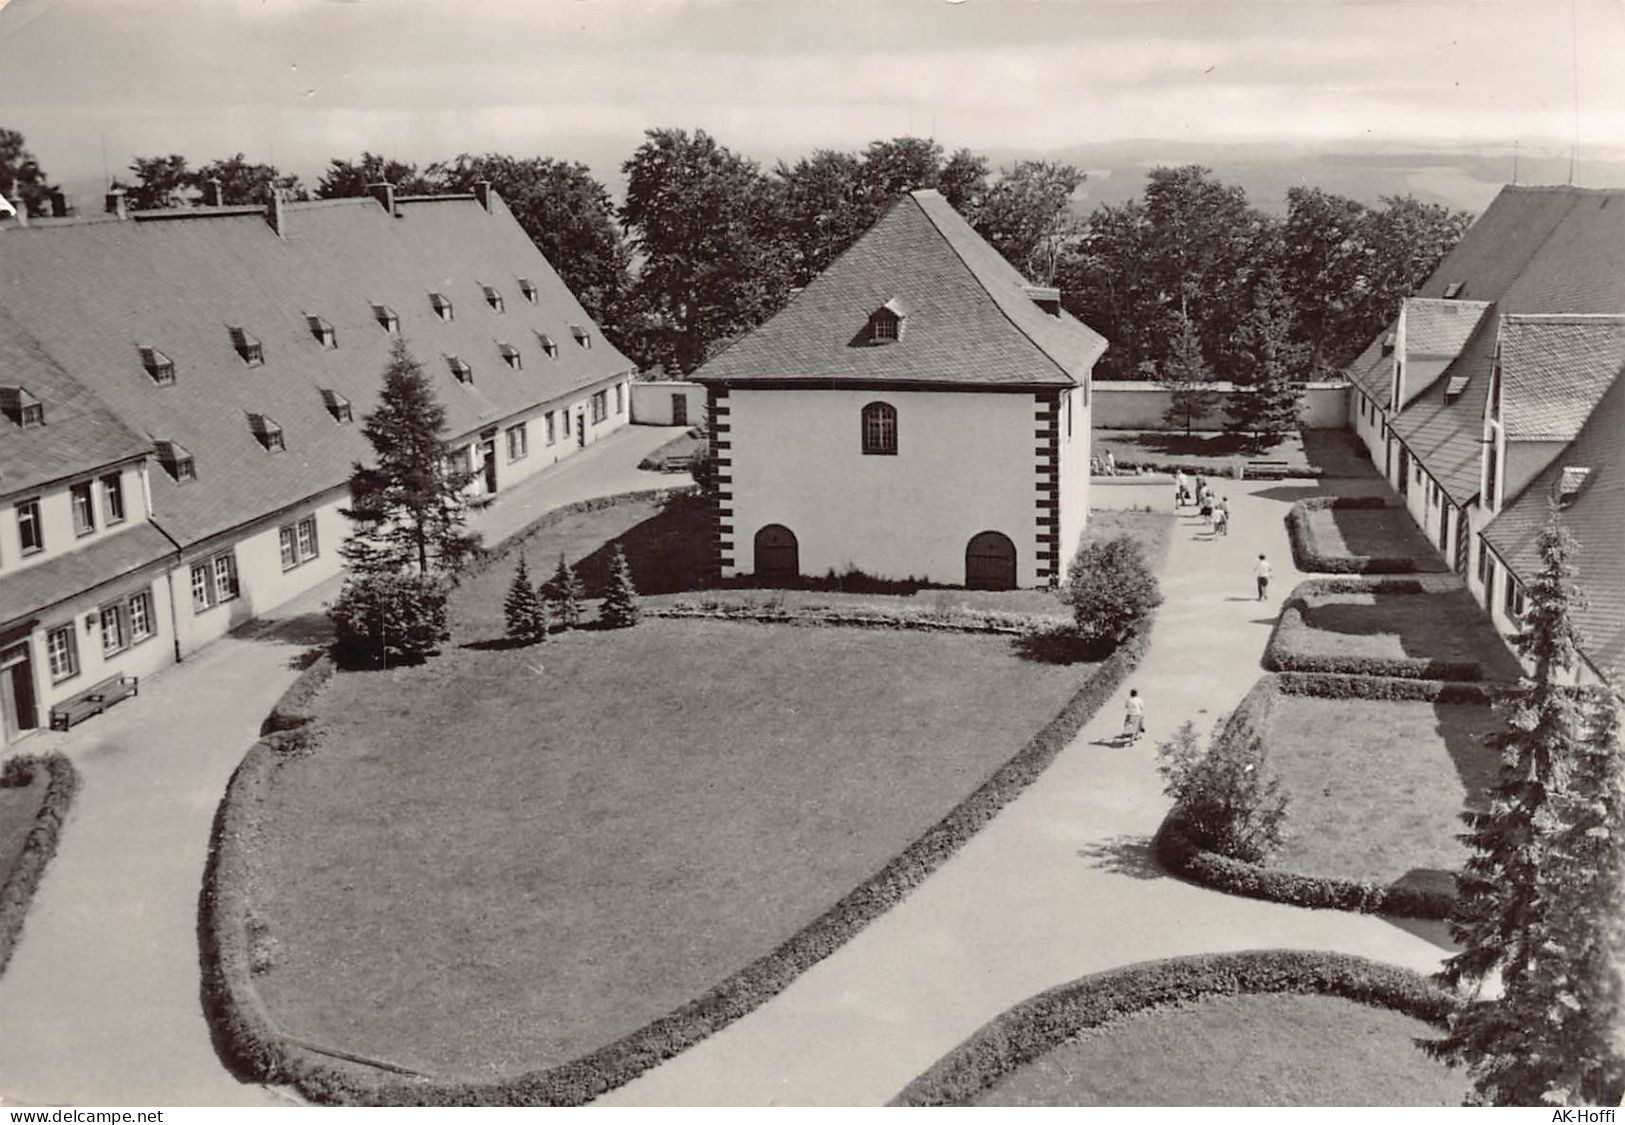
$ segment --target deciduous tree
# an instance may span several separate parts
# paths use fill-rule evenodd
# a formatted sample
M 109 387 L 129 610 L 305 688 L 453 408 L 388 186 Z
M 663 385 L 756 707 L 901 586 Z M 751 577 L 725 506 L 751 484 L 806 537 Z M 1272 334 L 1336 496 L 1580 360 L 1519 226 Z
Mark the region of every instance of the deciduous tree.
M 126 192 L 126 203 L 130 210 L 151 210 L 188 206 L 192 201 L 195 179 L 189 168 L 186 157 L 180 154 L 170 154 L 166 156 L 136 156 L 129 167 L 134 184 L 115 179 L 113 186 Z
M 0 127 L 0 194 L 14 203 L 21 199 L 29 216 L 50 214 L 50 197 L 53 189 L 34 154 L 27 148 L 23 133 Z
M 207 164 L 192 174 L 191 185 L 206 197 L 206 185 L 212 180 L 219 181 L 222 191 L 222 202 L 226 205 L 252 205 L 266 202 L 273 190 L 283 192 L 284 198 L 303 199 L 308 197 L 297 176 L 283 173 L 273 165 L 248 161 L 242 152 Z
M 369 194 L 369 186 L 378 183 L 391 183 L 400 194 L 411 195 L 432 194 L 442 189 L 432 175 L 420 172 L 417 165 L 365 151 L 357 159 L 332 159 L 317 183 L 314 196 L 321 199 L 362 197 Z
M 1079 225 L 1071 209 L 1071 198 L 1086 176 L 1070 164 L 1042 161 L 1021 161 L 1005 173 L 985 192 L 973 218 L 977 231 L 1027 278 L 1048 285 L 1055 279 L 1061 251 L 1075 236 Z

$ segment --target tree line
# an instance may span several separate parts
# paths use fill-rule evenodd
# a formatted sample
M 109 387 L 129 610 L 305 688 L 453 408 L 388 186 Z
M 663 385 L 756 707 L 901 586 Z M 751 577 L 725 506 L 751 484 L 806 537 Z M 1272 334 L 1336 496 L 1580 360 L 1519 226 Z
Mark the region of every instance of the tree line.
M 1097 377 L 1188 382 L 1209 376 L 1257 385 L 1263 368 L 1280 368 L 1299 381 L 1337 372 L 1353 358 L 1457 241 L 1472 216 L 1402 195 L 1371 206 L 1313 188 L 1293 188 L 1284 218 L 1251 207 L 1243 190 L 1197 165 L 1151 169 L 1141 196 L 1082 216 L 1073 204 L 1086 173 L 1064 162 L 1024 161 L 995 172 L 984 157 L 916 136 L 877 140 L 858 151 L 821 150 L 767 170 L 699 129 L 653 128 L 622 166 L 628 189 L 620 206 L 583 163 L 540 157 L 465 154 L 423 167 L 370 152 L 332 160 L 312 188 L 272 165 L 248 161 L 241 153 L 193 167 L 184 155 L 137 156 L 119 185 L 133 210 L 196 205 L 214 180 L 225 204 L 261 203 L 274 189 L 293 199 L 362 196 L 371 182 L 390 181 L 405 195 L 469 191 L 474 181 L 489 180 L 606 334 L 645 370 L 686 376 L 724 343 L 764 320 L 854 242 L 902 191 L 935 187 L 1016 268 L 1034 281 L 1059 286 L 1064 307 L 1111 340 Z M 18 133 L 0 129 L 0 192 L 38 213 L 48 212 L 50 185 Z

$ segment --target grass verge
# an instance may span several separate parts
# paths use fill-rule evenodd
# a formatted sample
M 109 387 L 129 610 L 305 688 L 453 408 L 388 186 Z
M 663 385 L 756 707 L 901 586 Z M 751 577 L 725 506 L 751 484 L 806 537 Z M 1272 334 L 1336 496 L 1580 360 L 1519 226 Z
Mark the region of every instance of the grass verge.
M 1441 573 L 1449 569 L 1404 510 L 1381 496 L 1334 497 L 1322 495 L 1295 502 L 1285 519 L 1296 568 L 1304 572 L 1370 574 Z
M 4 970 L 20 937 L 31 900 L 58 845 L 61 830 L 78 788 L 78 774 L 66 756 L 54 753 L 46 756 L 28 755 L 7 760 L 3 773 L 9 783 L 0 787 L 0 974 Z
M 1169 1006 L 1234 996 L 1325 996 L 1400 1013 L 1440 1029 L 1457 1003 L 1451 995 L 1416 972 L 1347 955 L 1319 952 L 1275 950 L 1195 956 L 1138 964 L 1087 976 L 1037 995 L 1000 1015 L 911 1082 L 891 1103 L 899 1106 L 972 1105 L 1005 1076 L 1013 1075 L 1078 1036 L 1101 1030 L 1108 1035 L 1129 1017 Z M 1300 1056 L 1278 1060 L 1281 1069 L 1302 1064 L 1305 1051 L 1325 1066 L 1328 1043 L 1310 1038 L 1299 1043 Z M 1209 1102 L 1203 1089 L 1188 1092 L 1203 1104 L 1225 1104 L 1219 1097 Z M 1200 1055 L 1212 1046 L 1186 1038 L 1189 1050 Z M 1409 1040 L 1395 1037 L 1394 1051 L 1416 1050 Z M 1171 1058 L 1147 1059 L 1154 1066 L 1172 1064 Z

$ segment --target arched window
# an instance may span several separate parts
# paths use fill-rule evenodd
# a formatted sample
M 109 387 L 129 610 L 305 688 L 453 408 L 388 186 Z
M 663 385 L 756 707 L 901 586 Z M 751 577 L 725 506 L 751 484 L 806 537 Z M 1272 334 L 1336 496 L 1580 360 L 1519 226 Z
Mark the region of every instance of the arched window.
M 895 408 L 884 402 L 872 402 L 862 409 L 862 452 L 867 455 L 895 455 L 897 451 L 897 421 Z

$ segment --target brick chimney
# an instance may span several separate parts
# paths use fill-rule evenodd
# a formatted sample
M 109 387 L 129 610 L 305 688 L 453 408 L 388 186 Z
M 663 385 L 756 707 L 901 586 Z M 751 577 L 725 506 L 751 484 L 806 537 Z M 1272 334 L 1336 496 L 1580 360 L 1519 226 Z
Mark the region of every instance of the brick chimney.
M 285 202 L 282 190 L 272 187 L 270 191 L 265 210 L 266 220 L 271 229 L 281 238 L 286 238 L 286 211 Z
M 219 207 L 224 205 L 223 192 L 223 183 L 217 178 L 211 178 L 205 182 L 203 202 L 208 206 Z
M 489 213 L 492 208 L 492 184 L 487 179 L 473 182 L 473 192 L 478 203 Z
M 122 189 L 113 189 L 106 193 L 105 200 L 105 211 L 120 220 L 127 219 L 128 215 L 126 192 Z
M 53 189 L 50 196 L 51 215 L 56 218 L 66 218 L 73 212 L 68 197 L 62 189 Z
M 389 215 L 393 216 L 397 215 L 395 203 L 395 186 L 386 182 L 379 182 L 368 185 L 368 189 Z

